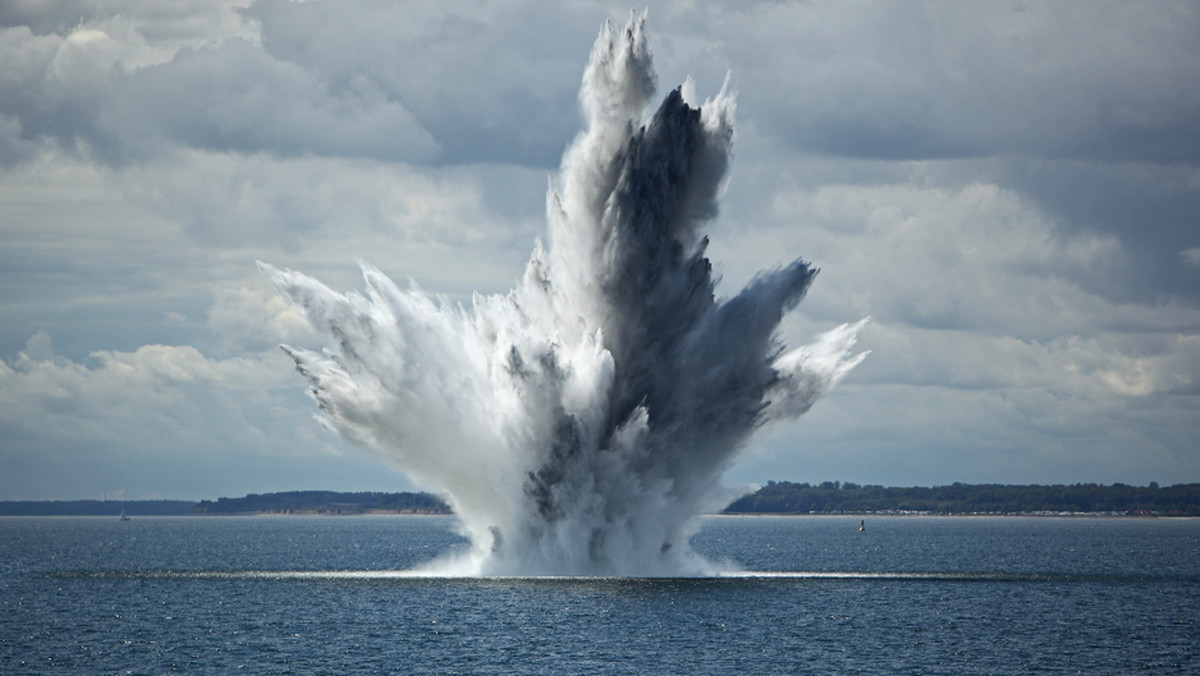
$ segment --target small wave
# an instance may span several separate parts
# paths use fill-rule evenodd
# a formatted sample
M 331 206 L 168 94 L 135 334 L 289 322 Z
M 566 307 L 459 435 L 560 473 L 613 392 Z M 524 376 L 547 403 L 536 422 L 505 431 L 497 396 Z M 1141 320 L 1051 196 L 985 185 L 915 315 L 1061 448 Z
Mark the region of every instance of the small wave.
M 1111 582 L 1181 581 L 1180 576 L 1060 573 L 1056 572 L 858 571 L 728 571 L 709 576 L 653 577 L 526 575 L 473 576 L 446 574 L 431 570 L 409 569 L 405 570 L 210 570 L 190 571 L 148 570 L 64 571 L 47 573 L 46 577 L 63 579 L 220 580 L 331 581 L 451 581 L 476 582 L 501 581 L 522 582 L 675 581 L 716 582 L 739 580 L 743 581 L 881 582 L 1021 582 L 1026 583 L 1049 582 Z M 1187 581 L 1197 581 L 1193 576 L 1185 576 Z

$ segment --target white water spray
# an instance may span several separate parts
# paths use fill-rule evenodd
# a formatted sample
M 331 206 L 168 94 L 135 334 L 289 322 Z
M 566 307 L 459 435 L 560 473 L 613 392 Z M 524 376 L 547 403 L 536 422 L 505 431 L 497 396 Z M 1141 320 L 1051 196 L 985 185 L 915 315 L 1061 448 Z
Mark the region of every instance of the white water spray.
M 606 25 L 593 47 L 580 94 L 587 127 L 565 154 L 560 176 L 548 194 L 549 248 L 537 243 L 522 279 L 507 296 L 475 296 L 469 310 L 396 285 L 375 268 L 363 264 L 366 292 L 336 293 L 308 276 L 259 263 L 266 276 L 335 341 L 321 353 L 285 345 L 331 426 L 348 439 L 396 463 L 418 483 L 446 495 L 474 549 L 453 568 L 458 574 L 673 575 L 714 572 L 687 546 L 700 514 L 729 502 L 719 479 L 752 432 L 771 419 L 799 416 L 865 356 L 850 353 L 861 322 L 834 330 L 808 346 L 785 352 L 776 335 L 781 317 L 801 300 L 817 271 L 802 261 L 759 275 L 736 297 L 718 301 L 699 226 L 714 216 L 732 142 L 734 98 L 726 89 L 696 109 L 673 90 L 647 122 L 643 118 L 655 86 L 642 17 L 621 28 Z

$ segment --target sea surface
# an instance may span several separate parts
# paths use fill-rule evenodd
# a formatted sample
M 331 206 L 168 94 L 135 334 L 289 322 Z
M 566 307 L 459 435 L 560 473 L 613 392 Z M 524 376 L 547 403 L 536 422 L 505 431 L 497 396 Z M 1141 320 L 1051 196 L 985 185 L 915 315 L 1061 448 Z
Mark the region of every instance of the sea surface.
M 369 674 L 376 673 L 853 674 L 1199 674 L 1200 665 L 1200 519 L 1106 518 L 868 517 L 862 532 L 859 517 L 708 517 L 692 543 L 731 572 L 719 577 L 698 579 L 536 578 L 429 578 L 405 572 L 463 545 L 448 517 L 292 517 L 267 517 L 25 517 L 0 517 L 0 674 Z

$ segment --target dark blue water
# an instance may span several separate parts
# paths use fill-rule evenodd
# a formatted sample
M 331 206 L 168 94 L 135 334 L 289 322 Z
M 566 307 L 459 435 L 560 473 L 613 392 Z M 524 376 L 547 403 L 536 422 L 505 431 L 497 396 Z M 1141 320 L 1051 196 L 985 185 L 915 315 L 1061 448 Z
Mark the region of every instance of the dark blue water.
M 0 673 L 295 673 L 555 673 L 895 673 L 899 674 L 1032 673 L 1200 673 L 1200 521 L 1157 519 L 868 518 L 866 532 L 858 532 L 858 517 L 709 518 L 692 542 L 700 552 L 748 572 L 742 576 L 702 579 L 430 579 L 397 574 L 462 544 L 443 517 L 196 518 L 0 518 Z

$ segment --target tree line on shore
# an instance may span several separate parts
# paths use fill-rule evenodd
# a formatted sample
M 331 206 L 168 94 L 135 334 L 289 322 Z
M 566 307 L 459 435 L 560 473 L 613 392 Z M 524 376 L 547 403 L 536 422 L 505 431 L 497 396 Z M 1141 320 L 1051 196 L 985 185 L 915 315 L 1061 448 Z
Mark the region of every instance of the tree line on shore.
M 1084 484 L 1050 485 L 955 484 L 931 487 L 888 487 L 831 481 L 816 484 L 784 482 L 771 482 L 757 491 L 735 501 L 726 509 L 725 513 L 773 513 L 796 514 L 877 513 L 982 514 L 1092 513 L 1146 515 L 1200 516 L 1200 484 L 1181 484 L 1161 488 L 1155 481 L 1146 486 Z
M 428 493 L 343 492 L 323 491 L 294 491 L 290 492 L 259 494 L 250 494 L 241 498 L 220 498 L 215 501 L 203 500 L 192 508 L 190 514 L 203 515 L 262 513 L 292 514 L 297 513 L 336 514 L 400 513 L 448 514 L 452 511 L 440 498 Z
M 1153 482 L 1146 486 L 1084 484 L 1050 485 L 955 484 L 931 487 L 888 487 L 828 481 L 817 484 L 769 481 L 767 485 L 731 503 L 723 512 L 727 514 L 1035 514 L 1088 513 L 1129 515 L 1200 516 L 1200 484 L 1180 484 L 1162 487 Z M 386 513 L 450 514 L 450 507 L 437 496 L 427 493 L 292 491 L 195 502 L 164 500 L 127 501 L 123 500 L 22 501 L 0 502 L 0 515 L 48 516 L 53 515 L 130 515 L 340 514 L 344 515 Z

